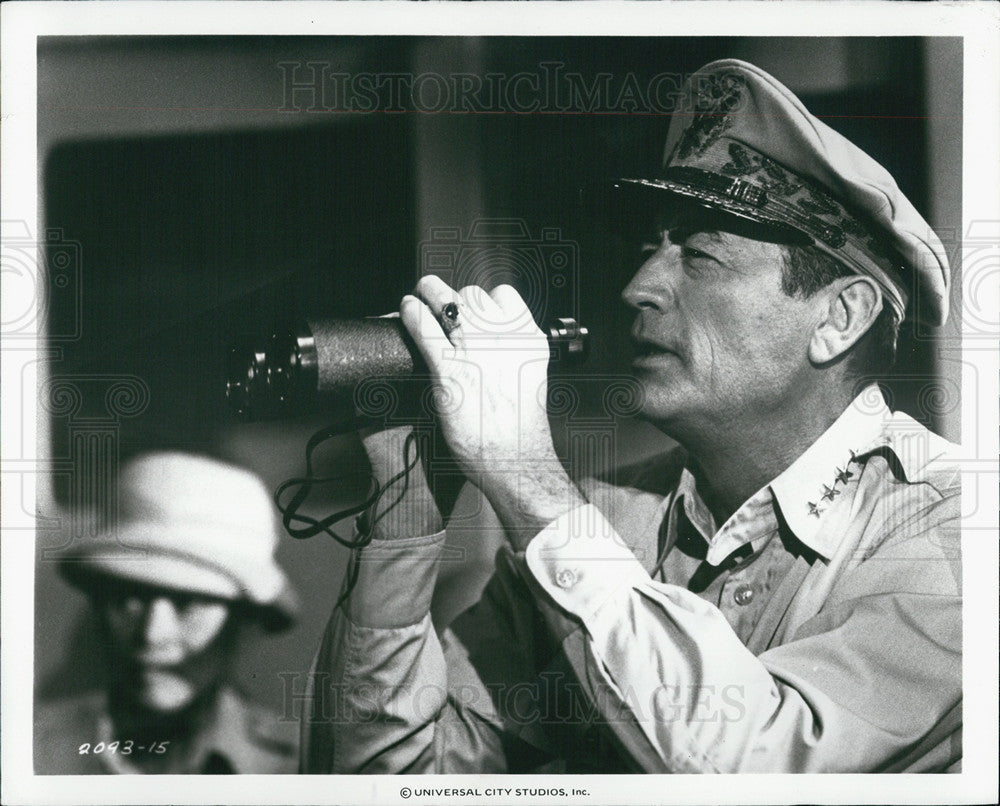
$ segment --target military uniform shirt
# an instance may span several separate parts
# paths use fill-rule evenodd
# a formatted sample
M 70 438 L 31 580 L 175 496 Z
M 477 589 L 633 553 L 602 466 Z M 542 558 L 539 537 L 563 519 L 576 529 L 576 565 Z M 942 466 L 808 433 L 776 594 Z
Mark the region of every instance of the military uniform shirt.
M 335 612 L 316 661 L 311 715 L 304 724 L 304 767 L 309 772 L 645 771 L 650 772 L 908 772 L 957 770 L 961 756 L 961 615 L 959 477 L 949 444 L 903 414 L 891 414 L 874 387 L 866 390 L 804 454 L 717 529 L 679 452 L 650 465 L 626 484 L 583 483 L 590 504 L 572 510 L 540 532 L 522 554 L 503 547 L 482 599 L 438 637 L 429 617 L 429 606 L 443 534 L 375 542 L 365 551 L 360 576 L 346 612 Z

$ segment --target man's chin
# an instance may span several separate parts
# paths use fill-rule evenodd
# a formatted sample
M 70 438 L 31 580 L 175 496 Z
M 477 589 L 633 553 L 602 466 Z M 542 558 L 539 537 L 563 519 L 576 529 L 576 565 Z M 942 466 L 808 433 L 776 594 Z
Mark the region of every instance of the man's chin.
M 678 435 L 684 433 L 684 424 L 690 419 L 684 414 L 687 410 L 681 397 L 675 393 L 671 394 L 662 389 L 651 388 L 647 385 L 639 417 L 674 439 L 679 440 Z M 641 382 L 645 380 L 642 375 L 635 375 L 636 379 Z
M 183 676 L 168 670 L 146 670 L 140 673 L 135 699 L 143 708 L 156 713 L 169 714 L 181 711 L 191 705 L 196 695 L 194 688 Z

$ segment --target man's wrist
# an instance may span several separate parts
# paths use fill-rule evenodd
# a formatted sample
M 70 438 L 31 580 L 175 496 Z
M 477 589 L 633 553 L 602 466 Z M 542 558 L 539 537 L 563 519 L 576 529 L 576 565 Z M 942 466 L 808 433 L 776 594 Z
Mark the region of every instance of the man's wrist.
M 588 503 L 559 462 L 525 462 L 507 470 L 495 469 L 481 479 L 481 488 L 501 521 L 515 550 L 523 551 L 538 532 L 570 510 Z
M 376 540 L 388 540 L 425 535 L 435 534 L 444 528 L 443 518 L 432 496 L 426 489 L 422 491 L 410 491 L 392 486 L 388 488 L 359 525 L 359 529 L 365 526 Z M 405 487 L 405 480 L 401 480 L 398 484 L 400 488 Z

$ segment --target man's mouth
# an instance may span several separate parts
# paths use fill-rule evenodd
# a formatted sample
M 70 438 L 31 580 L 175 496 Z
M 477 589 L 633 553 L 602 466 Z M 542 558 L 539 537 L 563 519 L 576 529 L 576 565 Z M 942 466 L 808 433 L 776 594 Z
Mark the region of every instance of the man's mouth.
M 653 363 L 667 356 L 678 357 L 678 350 L 671 344 L 663 343 L 648 339 L 632 337 L 633 365 L 641 366 L 645 364 Z
M 669 352 L 674 352 L 658 344 L 647 342 L 639 342 L 634 344 L 634 356 L 641 357 Z
M 135 654 L 132 658 L 132 662 L 136 667 L 145 671 L 170 673 L 177 668 L 182 665 L 182 656 L 175 652 L 165 653 L 147 652 Z

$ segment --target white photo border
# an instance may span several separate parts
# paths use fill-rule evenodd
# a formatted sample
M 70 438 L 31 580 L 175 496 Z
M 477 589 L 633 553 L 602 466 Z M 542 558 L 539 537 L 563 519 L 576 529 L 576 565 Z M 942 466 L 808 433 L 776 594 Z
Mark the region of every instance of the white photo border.
M 34 568 L 33 513 L 36 431 L 34 393 L 37 343 L 3 344 L 2 379 L 2 651 L 3 802 L 8 804 L 157 803 L 190 804 L 359 803 L 412 804 L 427 800 L 401 796 L 402 788 L 501 786 L 531 790 L 577 787 L 589 796 L 508 798 L 513 803 L 631 804 L 694 803 L 972 803 L 993 801 L 997 790 L 997 516 L 998 509 L 997 348 L 994 339 L 983 343 L 981 328 L 976 342 L 963 347 L 963 496 L 977 508 L 966 516 L 963 535 L 965 730 L 964 772 L 949 776 L 876 775 L 724 776 L 394 776 L 170 777 L 152 783 L 138 776 L 34 776 L 31 772 Z M 1000 116 L 997 99 L 1000 88 L 1000 6 L 992 3 L 820 2 L 766 3 L 732 2 L 628 3 L 532 3 L 108 2 L 11 2 L 2 5 L 2 216 L 5 221 L 38 221 L 36 38 L 43 35 L 192 34 L 280 35 L 413 34 L 439 35 L 772 36 L 789 34 L 835 36 L 909 35 L 963 37 L 964 45 L 963 233 L 976 221 L 1000 235 Z M 1000 310 L 996 287 L 984 282 L 975 304 L 982 310 Z M 505 802 L 503 797 L 437 797 L 432 802 L 472 804 Z

